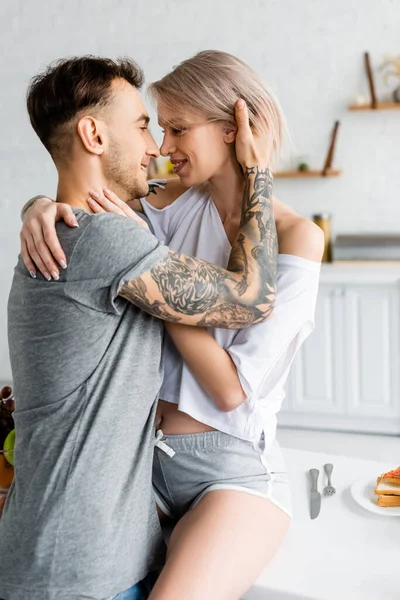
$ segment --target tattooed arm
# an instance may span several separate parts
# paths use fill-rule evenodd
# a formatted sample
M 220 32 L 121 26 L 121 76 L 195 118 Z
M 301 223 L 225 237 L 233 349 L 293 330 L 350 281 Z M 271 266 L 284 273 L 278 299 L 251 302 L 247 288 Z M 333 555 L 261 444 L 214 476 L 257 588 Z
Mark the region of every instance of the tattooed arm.
M 248 170 L 241 227 L 232 251 L 227 270 L 205 261 L 170 251 L 166 259 L 158 263 L 149 271 L 132 281 L 126 283 L 120 290 L 120 295 L 157 317 L 167 320 L 191 325 L 214 326 L 229 328 L 239 328 L 265 320 L 270 315 L 275 297 L 276 271 L 276 233 L 271 204 L 271 178 L 268 170 L 257 167 Z
M 257 136 L 250 130 L 246 105 L 242 107 L 236 106 L 238 129 L 236 147 L 237 155 L 245 173 L 245 187 L 240 230 L 233 246 L 227 269 L 171 251 L 165 259 L 159 262 L 149 271 L 122 286 L 119 294 L 146 311 L 159 318 L 184 324 L 230 328 L 240 328 L 266 320 L 271 312 L 275 298 L 276 278 L 277 239 L 272 207 L 272 179 L 268 166 L 270 150 L 266 136 Z

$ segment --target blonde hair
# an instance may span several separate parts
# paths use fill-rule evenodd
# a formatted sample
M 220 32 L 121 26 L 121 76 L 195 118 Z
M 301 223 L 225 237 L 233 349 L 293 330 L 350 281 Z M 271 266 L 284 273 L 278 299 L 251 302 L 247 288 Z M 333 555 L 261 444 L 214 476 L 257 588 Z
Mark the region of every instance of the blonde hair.
M 273 139 L 273 153 L 271 160 L 273 166 L 281 156 L 283 140 L 287 132 L 286 121 L 278 101 L 255 71 L 244 62 L 232 55 L 221 51 L 205 50 L 182 62 L 163 78 L 149 85 L 149 95 L 157 104 L 160 100 L 171 114 L 175 116 L 180 107 L 201 113 L 210 122 L 224 121 L 235 125 L 234 108 L 237 98 L 243 98 L 248 105 L 250 125 L 255 129 L 264 129 L 266 125 Z M 166 124 L 173 124 L 175 120 L 171 116 L 171 123 Z

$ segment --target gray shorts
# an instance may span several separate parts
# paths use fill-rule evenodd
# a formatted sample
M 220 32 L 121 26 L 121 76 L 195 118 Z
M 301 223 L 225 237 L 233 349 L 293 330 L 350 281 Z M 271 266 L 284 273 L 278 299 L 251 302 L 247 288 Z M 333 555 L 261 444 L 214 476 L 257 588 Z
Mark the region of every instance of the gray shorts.
M 263 452 L 251 443 L 218 431 L 190 434 L 164 436 L 159 429 L 157 435 L 153 466 L 153 484 L 157 504 L 164 514 L 174 519 L 178 519 L 199 502 L 204 495 L 212 490 L 230 489 L 248 493 L 269 499 L 291 517 L 290 486 L 281 451 L 276 441 L 268 452 Z

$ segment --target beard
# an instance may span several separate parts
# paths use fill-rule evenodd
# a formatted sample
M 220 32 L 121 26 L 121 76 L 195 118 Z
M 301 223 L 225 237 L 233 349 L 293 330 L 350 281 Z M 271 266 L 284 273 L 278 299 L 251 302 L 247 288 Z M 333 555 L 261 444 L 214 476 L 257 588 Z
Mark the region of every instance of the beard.
M 110 141 L 108 162 L 106 176 L 112 191 L 129 201 L 147 196 L 149 191 L 149 187 L 140 165 L 134 165 L 127 160 L 124 155 L 118 142 L 112 137 Z

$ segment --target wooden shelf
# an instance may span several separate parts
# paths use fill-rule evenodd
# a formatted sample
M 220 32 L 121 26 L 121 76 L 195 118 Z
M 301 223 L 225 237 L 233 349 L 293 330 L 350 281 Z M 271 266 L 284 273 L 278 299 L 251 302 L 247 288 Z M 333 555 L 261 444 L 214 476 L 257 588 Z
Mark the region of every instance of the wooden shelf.
M 341 172 L 340 170 L 328 169 L 324 176 L 323 170 L 308 170 L 304 171 L 294 170 L 282 171 L 274 173 L 274 178 L 278 179 L 281 178 L 309 178 L 330 177 L 339 176 Z
M 400 110 L 400 103 L 394 102 L 378 102 L 375 108 L 370 104 L 362 105 L 351 105 L 348 107 L 350 111 L 364 111 L 387 110 Z
M 368 52 L 364 52 L 364 57 L 365 69 L 368 81 L 369 88 L 371 101 L 370 104 L 358 105 L 351 105 L 347 108 L 351 111 L 363 111 L 386 110 L 400 110 L 400 102 L 379 102 L 376 95 L 374 77 L 369 54 Z

